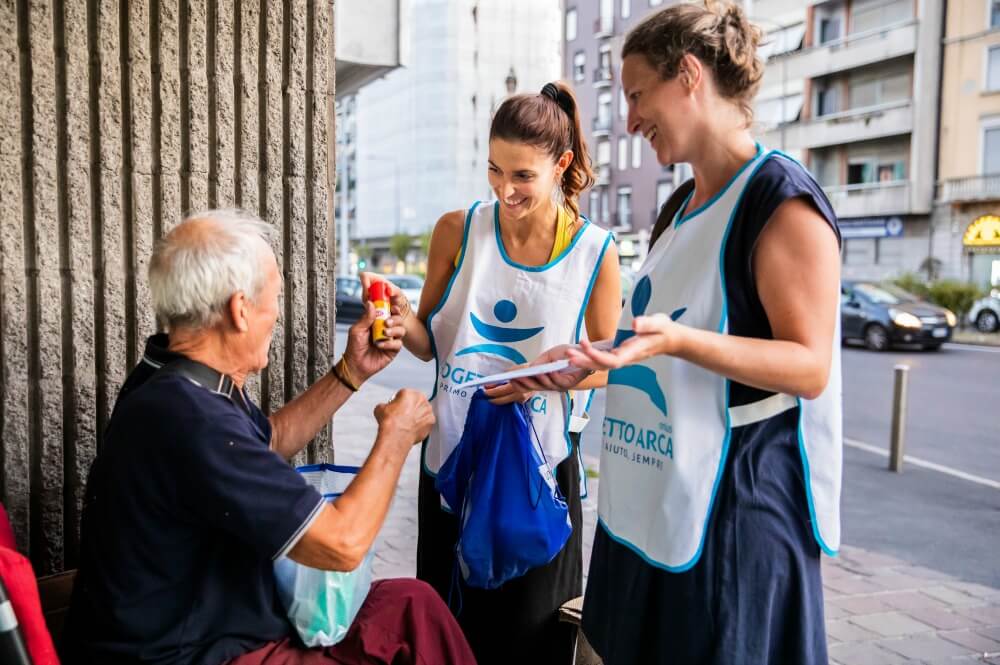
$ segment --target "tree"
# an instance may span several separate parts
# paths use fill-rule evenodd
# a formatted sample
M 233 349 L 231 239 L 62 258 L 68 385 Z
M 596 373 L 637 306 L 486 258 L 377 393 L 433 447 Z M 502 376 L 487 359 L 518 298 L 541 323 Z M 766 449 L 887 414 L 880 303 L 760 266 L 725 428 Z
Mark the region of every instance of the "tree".
M 410 235 L 403 233 L 397 233 L 392 236 L 389 241 L 389 249 L 392 255 L 402 262 L 406 263 L 407 259 L 407 255 L 413 243 L 413 239 Z

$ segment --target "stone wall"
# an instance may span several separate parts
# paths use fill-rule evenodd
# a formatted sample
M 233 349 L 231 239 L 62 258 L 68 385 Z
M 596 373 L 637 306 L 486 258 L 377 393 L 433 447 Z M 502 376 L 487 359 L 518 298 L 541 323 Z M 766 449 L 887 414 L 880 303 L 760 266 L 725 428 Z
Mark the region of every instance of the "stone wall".
M 271 349 L 270 366 L 250 387 L 266 412 L 275 409 L 327 370 L 332 346 L 332 232 L 333 64 L 331 3 L 302 0 L 7 0 L 0 3 L 0 289 L 0 496 L 11 517 L 20 549 L 29 554 L 39 575 L 76 566 L 81 494 L 122 379 L 140 357 L 145 337 L 154 331 L 146 271 L 153 243 L 191 210 L 238 205 L 258 213 L 278 229 L 276 251 L 284 276 L 283 310 Z M 325 431 L 302 458 L 317 462 L 330 457 L 330 432 Z

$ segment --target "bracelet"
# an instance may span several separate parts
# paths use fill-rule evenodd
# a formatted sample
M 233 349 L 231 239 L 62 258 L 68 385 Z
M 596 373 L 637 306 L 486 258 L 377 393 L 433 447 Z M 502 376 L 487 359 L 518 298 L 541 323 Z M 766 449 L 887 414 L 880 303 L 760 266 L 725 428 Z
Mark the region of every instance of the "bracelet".
M 353 392 L 357 392 L 360 387 L 354 384 L 349 370 L 347 366 L 345 358 L 342 356 L 338 362 L 332 366 L 330 371 L 336 379 L 346 387 Z

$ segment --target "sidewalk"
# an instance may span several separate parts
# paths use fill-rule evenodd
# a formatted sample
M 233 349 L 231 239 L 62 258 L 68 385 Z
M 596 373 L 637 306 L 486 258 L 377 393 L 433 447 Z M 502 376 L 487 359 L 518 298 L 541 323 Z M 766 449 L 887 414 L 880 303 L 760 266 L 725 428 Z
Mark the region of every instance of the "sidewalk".
M 894 665 L 901 664 L 988 663 L 1000 665 L 1000 590 L 969 583 L 884 555 L 845 545 L 836 559 L 823 558 L 827 630 L 831 662 L 841 665 Z M 416 446 L 406 462 L 397 494 L 378 541 L 374 569 L 376 577 L 413 577 L 417 532 L 417 487 L 419 467 L 419 450 Z M 335 461 L 340 464 L 359 464 L 364 461 L 376 432 L 372 410 L 377 402 L 388 400 L 394 392 L 374 384 L 367 384 L 334 418 Z M 596 521 L 597 480 L 589 479 L 590 498 L 584 502 L 584 572 L 587 568 Z

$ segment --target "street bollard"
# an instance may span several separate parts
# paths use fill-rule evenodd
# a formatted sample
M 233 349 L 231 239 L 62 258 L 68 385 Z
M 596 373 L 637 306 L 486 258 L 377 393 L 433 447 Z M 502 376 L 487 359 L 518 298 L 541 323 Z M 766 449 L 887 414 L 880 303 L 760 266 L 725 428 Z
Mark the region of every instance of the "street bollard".
M 894 366 L 894 385 L 890 443 L 889 470 L 899 473 L 902 471 L 904 454 L 905 420 L 907 405 L 907 390 L 909 366 L 899 364 Z

